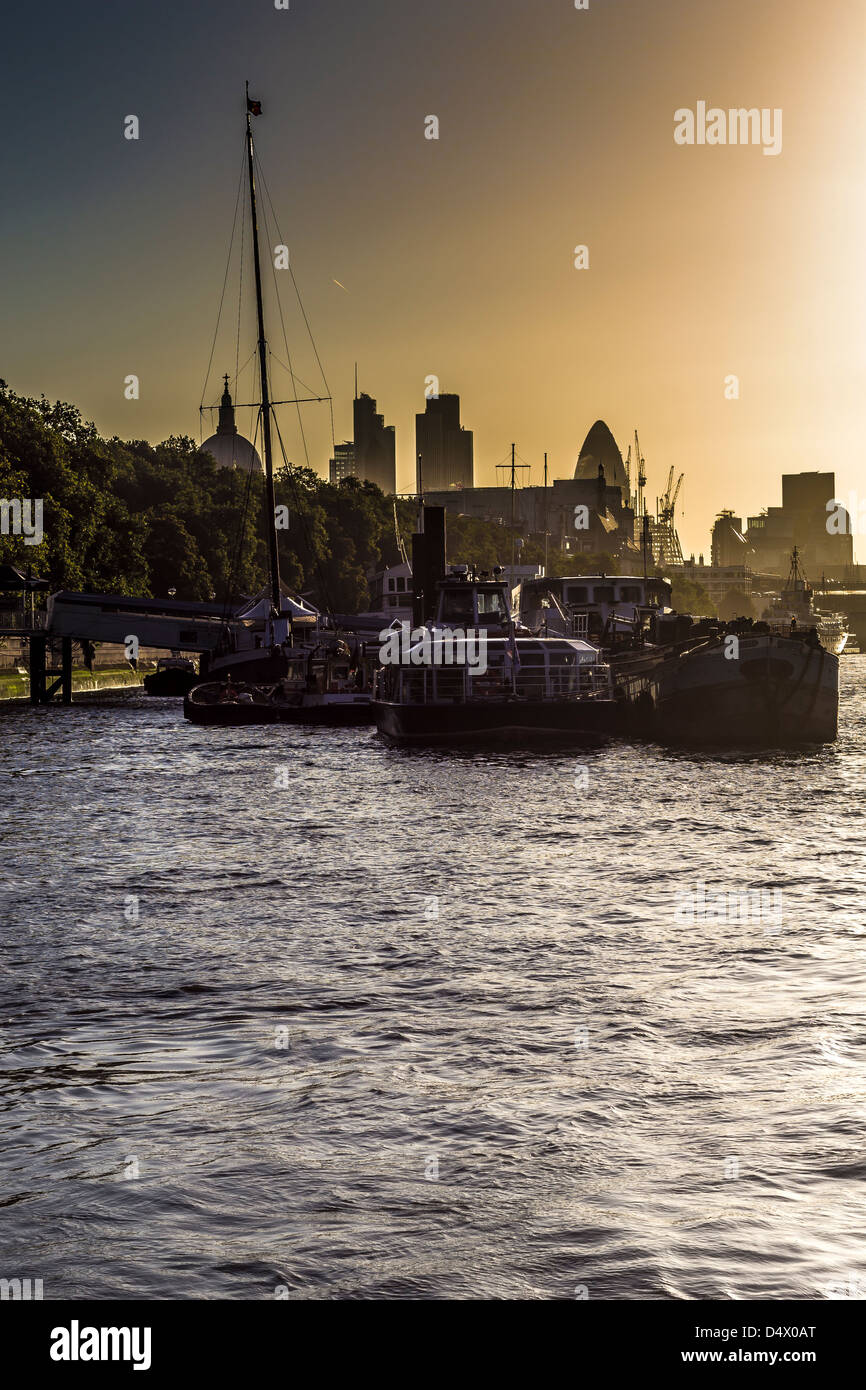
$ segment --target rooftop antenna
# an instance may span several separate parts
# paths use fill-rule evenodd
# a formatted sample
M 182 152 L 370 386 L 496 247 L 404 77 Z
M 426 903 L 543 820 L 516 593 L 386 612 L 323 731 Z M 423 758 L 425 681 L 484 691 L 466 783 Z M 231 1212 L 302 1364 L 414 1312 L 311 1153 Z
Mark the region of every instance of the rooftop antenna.
M 358 398 L 358 365 L 355 361 L 354 368 L 354 399 L 357 400 Z

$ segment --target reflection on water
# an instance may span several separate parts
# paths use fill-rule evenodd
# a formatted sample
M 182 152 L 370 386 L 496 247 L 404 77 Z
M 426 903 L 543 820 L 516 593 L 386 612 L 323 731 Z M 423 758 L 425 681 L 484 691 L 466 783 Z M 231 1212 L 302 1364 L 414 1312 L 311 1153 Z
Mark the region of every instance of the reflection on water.
M 804 751 L 700 753 L 614 743 L 576 753 L 393 751 L 366 730 L 205 730 L 184 724 L 178 703 L 129 694 L 61 710 L 0 711 L 0 783 L 3 789 L 0 991 L 3 1127 L 3 1276 L 42 1277 L 47 1297 L 354 1297 L 477 1297 L 604 1298 L 817 1298 L 866 1294 L 864 945 L 866 657 L 843 661 L 844 707 L 838 744 Z M 701 886 L 706 895 L 779 890 L 781 923 L 747 912 L 682 912 Z

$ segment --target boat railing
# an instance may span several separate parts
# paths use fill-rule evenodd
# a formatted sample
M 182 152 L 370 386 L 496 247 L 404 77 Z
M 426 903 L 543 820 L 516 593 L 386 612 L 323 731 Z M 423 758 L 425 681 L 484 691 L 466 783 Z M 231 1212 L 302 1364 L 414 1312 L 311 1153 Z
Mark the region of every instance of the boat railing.
M 766 623 L 767 630 L 774 636 L 800 638 L 804 639 L 817 629 L 817 622 L 800 623 L 782 622 L 771 622 Z
M 563 664 L 548 668 L 518 665 L 513 671 L 507 666 L 488 667 L 483 670 L 466 665 L 392 668 L 377 675 L 377 696 L 388 698 L 387 690 L 390 685 L 398 702 L 420 704 L 440 702 L 464 703 L 471 700 L 502 699 L 510 695 L 525 700 L 609 698 L 611 691 L 610 668 L 602 663 Z

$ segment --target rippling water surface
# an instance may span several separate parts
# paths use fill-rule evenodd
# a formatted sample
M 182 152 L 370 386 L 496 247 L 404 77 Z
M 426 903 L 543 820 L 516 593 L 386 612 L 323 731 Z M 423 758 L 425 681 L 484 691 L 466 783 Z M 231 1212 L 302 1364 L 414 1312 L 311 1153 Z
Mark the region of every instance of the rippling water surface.
M 804 751 L 697 754 L 613 742 L 594 752 L 407 752 L 385 748 L 369 730 L 203 730 L 184 723 L 179 703 L 130 694 L 58 711 L 6 707 L 0 713 L 2 817 L 0 1277 L 42 1277 L 46 1298 L 442 1298 L 817 1298 L 866 1293 L 866 1028 L 864 1024 L 866 836 L 866 657 L 842 658 L 843 710 L 838 744 Z M 682 921 L 682 896 L 703 883 L 711 891 L 781 890 L 782 921 Z

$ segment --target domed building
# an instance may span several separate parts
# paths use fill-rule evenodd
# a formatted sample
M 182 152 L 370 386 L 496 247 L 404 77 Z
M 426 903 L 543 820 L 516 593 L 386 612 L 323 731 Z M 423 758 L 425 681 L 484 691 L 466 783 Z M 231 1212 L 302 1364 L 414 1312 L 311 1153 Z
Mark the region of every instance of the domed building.
M 599 475 L 599 465 L 603 465 L 606 486 L 617 486 L 622 489 L 624 501 L 628 500 L 628 482 L 625 467 L 614 437 L 605 422 L 597 420 L 590 429 L 582 446 L 573 476 L 578 481 L 595 481 Z
M 201 445 L 202 452 L 210 453 L 219 466 L 240 469 L 244 471 L 258 473 L 262 473 L 262 464 L 253 444 L 237 431 L 234 408 L 228 384 L 229 379 L 226 373 L 224 390 L 219 409 L 218 431 Z

